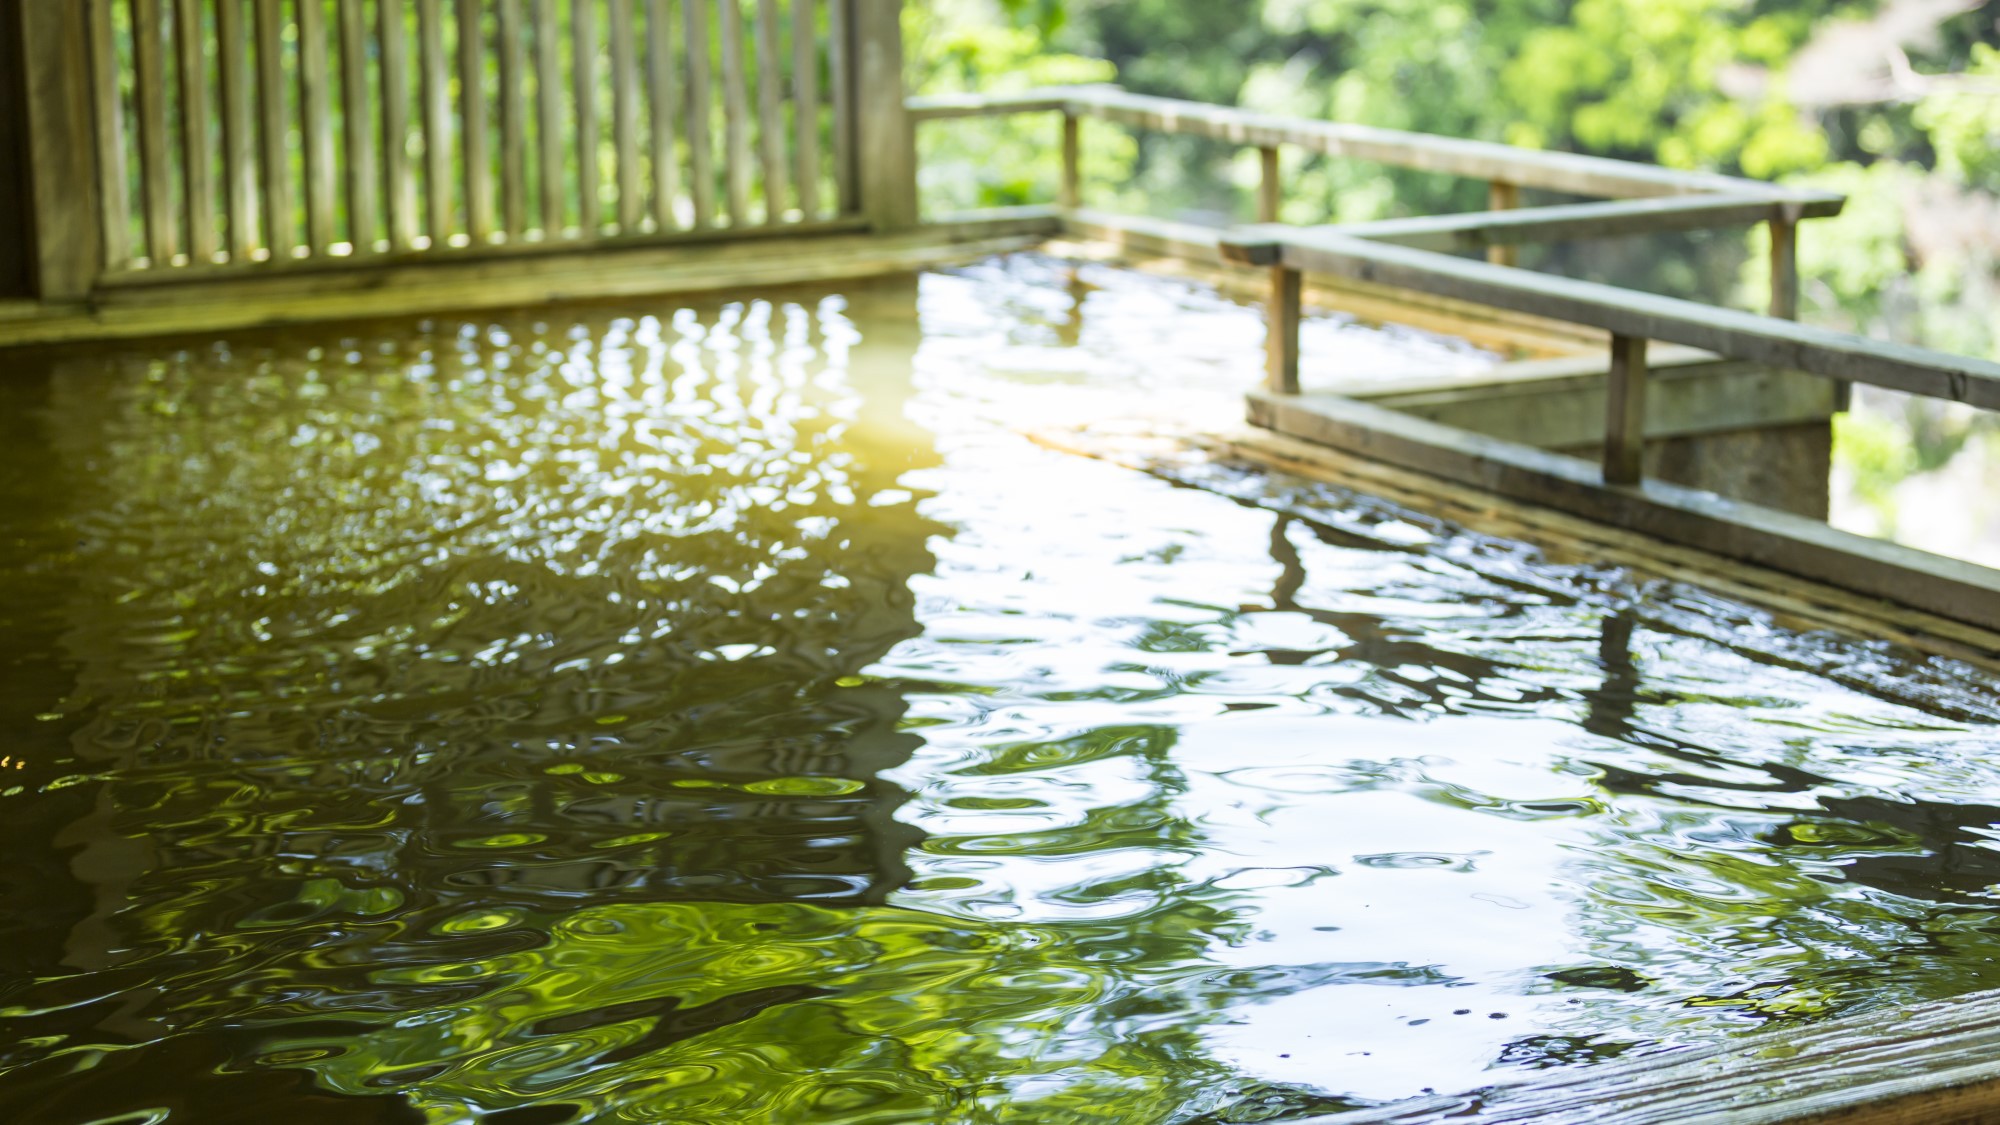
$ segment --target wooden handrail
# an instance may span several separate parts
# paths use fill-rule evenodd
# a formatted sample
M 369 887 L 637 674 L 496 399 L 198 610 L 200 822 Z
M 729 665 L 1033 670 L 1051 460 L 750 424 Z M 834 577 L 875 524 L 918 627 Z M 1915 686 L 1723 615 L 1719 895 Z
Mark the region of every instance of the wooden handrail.
M 1616 199 L 1721 193 L 1822 207 L 1828 195 L 1711 173 L 1690 172 L 1594 156 L 1520 148 L 1502 144 L 1345 123 L 1268 114 L 1196 102 L 1134 94 L 1109 85 L 1046 88 L 1009 94 L 959 94 L 909 99 L 909 117 L 916 122 L 1026 113 L 1059 112 L 1172 134 L 1202 136 L 1258 148 L 1290 145 L 1327 155 L 1370 160 L 1394 166 L 1502 182 L 1521 187 Z
M 1229 231 L 1220 241 L 1224 255 L 1237 263 L 1327 274 L 1380 283 L 1597 328 L 1622 336 L 1683 344 L 1731 357 L 2000 411 L 2000 364 L 1612 286 L 1487 264 L 1429 251 L 1371 241 L 1335 228 L 1290 228 L 1265 225 Z

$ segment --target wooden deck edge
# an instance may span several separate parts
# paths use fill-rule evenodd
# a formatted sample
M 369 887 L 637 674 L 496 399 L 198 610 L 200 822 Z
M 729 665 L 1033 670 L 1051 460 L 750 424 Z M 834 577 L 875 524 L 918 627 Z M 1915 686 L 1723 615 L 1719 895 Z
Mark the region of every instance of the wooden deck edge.
M 1248 401 L 1251 422 L 1278 432 L 1675 543 L 1701 542 L 1710 552 L 1889 601 L 1989 630 L 2000 629 L 2000 571 L 1833 529 L 1815 520 L 1726 499 L 1707 492 L 1652 480 L 1633 487 L 1604 486 L 1597 467 L 1584 461 L 1414 418 L 1396 411 L 1330 395 L 1276 396 L 1254 391 Z
M 315 275 L 247 275 L 166 287 L 123 287 L 97 294 L 93 304 L 44 307 L 35 316 L 0 320 L 0 348 L 186 335 L 246 328 L 536 305 L 561 301 L 698 293 L 831 282 L 950 265 L 1034 247 L 1056 231 L 1059 222 L 1048 209 L 1028 208 L 970 216 L 889 235 L 840 233 L 521 258 L 392 265 Z
M 1621 528 L 1599 523 L 1549 507 L 1494 494 L 1476 487 L 1269 431 L 1246 427 L 1188 433 L 1040 431 L 1029 436 L 1052 448 L 1154 471 L 1191 452 L 1251 463 L 1375 496 L 1476 531 L 1531 544 L 1558 560 L 1606 563 L 1642 576 L 1681 581 L 1769 611 L 1800 630 L 1826 628 L 1894 643 L 1920 653 L 1956 660 L 2000 675 L 2000 632 Z

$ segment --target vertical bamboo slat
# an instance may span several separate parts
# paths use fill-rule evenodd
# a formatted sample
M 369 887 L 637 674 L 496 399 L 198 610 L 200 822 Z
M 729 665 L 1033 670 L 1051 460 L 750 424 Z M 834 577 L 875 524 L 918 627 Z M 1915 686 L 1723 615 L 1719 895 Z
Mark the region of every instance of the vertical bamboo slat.
M 853 23 L 852 0 L 828 0 L 828 56 L 833 124 L 832 132 L 838 214 L 845 215 L 857 214 L 860 207 L 855 139 L 853 53 L 852 31 Z
M 154 269 L 171 265 L 178 248 L 169 183 L 168 124 L 165 96 L 164 47 L 160 0 L 133 0 L 132 11 L 137 111 L 140 154 L 142 200 L 147 256 Z
M 251 104 L 250 76 L 244 0 L 217 0 L 217 38 L 220 52 L 225 202 L 228 219 L 228 255 L 233 265 L 252 261 L 256 245 L 256 141 Z
M 801 216 L 806 222 L 816 218 L 819 210 L 820 150 L 819 145 L 819 81 L 817 15 L 815 0 L 793 0 L 792 25 L 796 178 Z
M 786 157 L 785 133 L 781 95 L 783 58 L 778 49 L 777 20 L 778 0 L 758 0 L 755 46 L 758 96 L 758 130 L 767 223 L 776 224 L 783 221 L 791 192 Z
M 565 194 L 563 128 L 561 99 L 562 86 L 559 24 L 556 6 L 559 0 L 533 0 L 532 18 L 535 26 L 535 40 L 541 217 L 543 237 L 549 239 L 560 237 L 564 232 Z
M 473 246 L 489 243 L 494 232 L 493 180 L 488 139 L 484 74 L 486 58 L 482 0 L 458 0 L 457 19 L 460 93 L 460 123 L 463 158 L 463 173 L 468 237 Z
M 324 8 L 320 0 L 300 0 L 298 7 L 298 44 L 305 159 L 307 244 L 312 254 L 327 255 L 334 241 L 335 181 L 334 153 L 329 104 L 329 62 Z
M 672 34 L 665 0 L 646 0 L 648 93 L 651 113 L 651 148 L 653 179 L 653 215 L 657 230 L 666 231 L 678 227 L 675 203 L 680 193 L 676 144 L 676 123 L 680 110 L 676 87 L 676 69 L 672 53 Z
M 128 266 L 131 255 L 129 228 L 131 216 L 123 121 L 112 17 L 112 0 L 89 0 L 88 29 L 91 64 L 93 127 L 98 163 L 100 222 L 104 267 L 119 270 Z
M 1614 334 L 1611 343 L 1611 366 L 1607 383 L 1607 414 L 1603 456 L 1603 482 L 1609 485 L 1638 485 L 1643 478 L 1644 433 L 1648 368 L 1648 341 L 1642 337 L 1631 337 Z
M 609 0 L 610 43 L 613 101 L 613 136 L 616 153 L 617 217 L 620 234 L 637 234 L 644 211 L 640 179 L 640 161 L 638 145 L 638 111 L 639 91 L 632 0 Z
M 367 63 L 369 51 L 368 25 L 362 0 L 339 0 L 338 8 L 341 63 L 342 117 L 345 148 L 344 168 L 349 236 L 353 254 L 373 253 L 377 239 L 379 186 L 373 134 L 374 118 L 370 103 Z
M 745 73 L 744 31 L 740 0 L 721 0 L 721 64 L 723 83 L 724 137 L 724 173 L 729 212 L 733 224 L 740 226 L 749 222 L 749 190 L 751 155 L 748 138 L 749 105 Z
M 409 149 L 411 116 L 409 99 L 411 92 L 405 5 L 392 0 L 381 0 L 378 11 L 383 115 L 385 194 L 388 241 L 392 250 L 404 252 L 415 247 L 417 223 L 414 174 Z
M 582 238 L 593 239 L 600 235 L 599 202 L 600 180 L 597 104 L 595 10 L 596 0 L 575 0 L 572 19 L 573 75 L 576 106 L 576 153 L 579 177 L 579 222 Z
M 175 36 L 178 59 L 183 174 L 188 253 L 193 264 L 211 263 L 218 249 L 213 167 L 215 158 L 209 128 L 210 119 L 205 46 L 207 39 L 202 27 L 200 0 L 175 0 Z
M 500 117 L 502 222 L 507 239 L 518 242 L 527 228 L 526 145 L 526 94 L 527 60 L 520 0 L 499 0 L 499 17 L 501 113 Z
M 706 0 L 683 0 L 688 68 L 688 139 L 693 219 L 695 227 L 706 227 L 715 220 L 715 181 L 712 160 L 712 129 L 711 74 L 709 62 L 710 36 L 706 16 Z
M 283 34 L 284 23 L 279 0 L 254 0 L 260 153 L 259 170 L 265 243 L 273 261 L 292 257 L 296 244 L 288 146 L 289 117 L 286 113 Z
M 431 249 L 441 248 L 448 244 L 453 210 L 449 84 L 443 37 L 441 0 L 416 0 L 418 20 L 420 81 L 425 159 L 425 203 L 427 232 Z

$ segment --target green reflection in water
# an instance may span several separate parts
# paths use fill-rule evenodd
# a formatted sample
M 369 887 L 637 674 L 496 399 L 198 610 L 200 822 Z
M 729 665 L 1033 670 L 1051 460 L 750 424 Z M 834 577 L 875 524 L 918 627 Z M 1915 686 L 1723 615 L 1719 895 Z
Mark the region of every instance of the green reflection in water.
M 1366 497 L 1220 465 L 1184 465 L 1162 480 L 1034 449 L 1004 423 L 1092 404 L 1232 393 L 1259 331 L 1255 313 L 1191 288 L 1022 258 L 910 282 L 725 304 L 576 308 L 46 358 L 1 384 L 1 693 L 0 1103 L 14 1120 L 325 1121 L 1260 1121 L 1478 1084 L 1507 1069 L 1577 1064 L 1994 984 L 2000 786 L 1991 682 L 1974 669 L 1796 628 L 1693 589 L 1551 560 Z M 1447 342 L 1319 320 L 1326 344 L 1437 363 L 1465 358 Z

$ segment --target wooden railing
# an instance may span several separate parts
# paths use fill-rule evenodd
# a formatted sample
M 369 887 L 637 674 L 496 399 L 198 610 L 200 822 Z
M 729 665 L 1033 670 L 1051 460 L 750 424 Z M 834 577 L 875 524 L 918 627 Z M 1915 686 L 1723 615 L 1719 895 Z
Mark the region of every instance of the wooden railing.
M 287 266 L 334 266 L 453 254 L 507 254 L 636 242 L 896 225 L 897 135 L 904 137 L 897 0 L 63 0 L 0 0 L 0 18 L 19 22 L 29 92 L 25 144 L 38 183 L 32 226 L 41 244 L 37 291 L 50 299 L 104 285 Z M 864 147 L 888 156 L 888 168 L 863 166 Z

